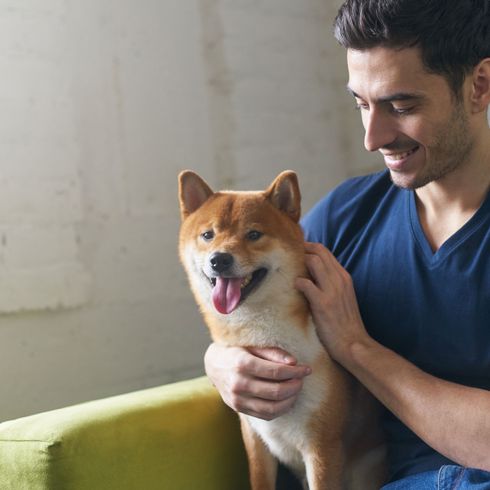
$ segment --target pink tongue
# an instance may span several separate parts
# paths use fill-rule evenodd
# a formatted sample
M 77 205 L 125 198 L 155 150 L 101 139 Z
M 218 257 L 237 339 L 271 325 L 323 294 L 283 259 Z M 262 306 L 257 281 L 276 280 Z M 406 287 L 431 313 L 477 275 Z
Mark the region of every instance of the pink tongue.
M 226 278 L 218 277 L 216 280 L 216 284 L 212 292 L 213 303 L 217 311 L 223 314 L 229 314 L 237 307 L 241 296 L 241 278 Z

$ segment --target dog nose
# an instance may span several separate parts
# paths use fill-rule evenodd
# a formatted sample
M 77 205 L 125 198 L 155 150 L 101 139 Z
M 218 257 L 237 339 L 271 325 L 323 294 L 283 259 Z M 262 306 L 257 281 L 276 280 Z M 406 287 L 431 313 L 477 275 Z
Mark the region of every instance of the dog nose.
M 210 259 L 211 268 L 216 272 L 221 273 L 229 270 L 232 265 L 234 260 L 232 255 L 227 253 L 221 253 L 217 252 L 212 255 Z

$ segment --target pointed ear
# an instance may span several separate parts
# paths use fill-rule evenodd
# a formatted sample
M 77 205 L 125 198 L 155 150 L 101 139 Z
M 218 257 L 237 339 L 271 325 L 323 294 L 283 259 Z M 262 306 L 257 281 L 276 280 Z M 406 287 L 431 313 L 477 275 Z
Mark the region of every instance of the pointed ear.
M 289 215 L 289 216 L 293 221 L 298 222 L 301 215 L 301 198 L 297 176 L 295 172 L 291 171 L 284 171 L 276 178 L 265 192 L 266 196 L 275 207 Z
M 178 178 L 179 184 L 179 197 L 181 216 L 182 220 L 195 211 L 214 193 L 205 181 L 198 175 L 191 171 L 187 170 L 180 173 Z

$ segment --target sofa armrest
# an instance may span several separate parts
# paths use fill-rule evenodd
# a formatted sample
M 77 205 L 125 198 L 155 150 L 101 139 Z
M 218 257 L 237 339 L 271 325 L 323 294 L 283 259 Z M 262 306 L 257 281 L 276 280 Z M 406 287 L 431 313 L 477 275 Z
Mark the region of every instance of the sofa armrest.
M 0 489 L 5 490 L 153 490 L 243 490 L 248 489 L 247 465 L 236 415 L 223 404 L 216 391 L 205 377 L 108 398 L 18 419 L 0 424 Z

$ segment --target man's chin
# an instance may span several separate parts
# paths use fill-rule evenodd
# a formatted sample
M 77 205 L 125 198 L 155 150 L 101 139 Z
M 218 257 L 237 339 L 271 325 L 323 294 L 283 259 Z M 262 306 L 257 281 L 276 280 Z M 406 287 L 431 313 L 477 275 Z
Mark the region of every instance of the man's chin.
M 412 190 L 414 189 L 412 181 L 412 179 L 408 176 L 401 174 L 401 173 L 390 170 L 390 177 L 393 184 L 401 189 Z
M 409 190 L 414 190 L 423 187 L 428 184 L 431 180 L 426 178 L 426 179 L 419 177 L 416 175 L 411 175 L 403 174 L 390 170 L 390 177 L 394 185 L 402 189 Z

